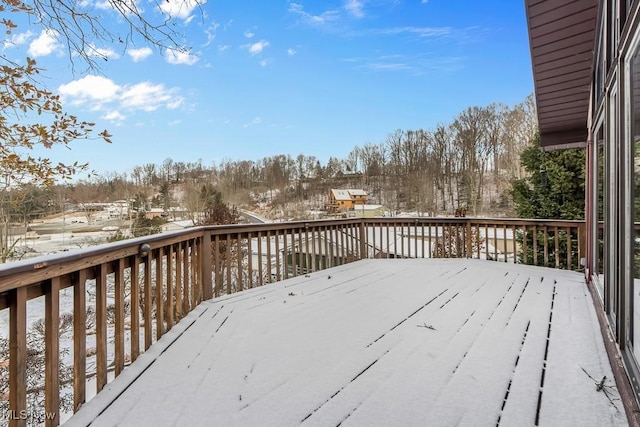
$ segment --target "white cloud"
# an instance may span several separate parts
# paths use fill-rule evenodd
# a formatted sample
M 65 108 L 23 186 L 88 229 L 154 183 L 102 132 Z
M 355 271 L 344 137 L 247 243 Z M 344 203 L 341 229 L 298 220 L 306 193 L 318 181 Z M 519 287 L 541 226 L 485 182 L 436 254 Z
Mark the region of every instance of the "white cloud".
M 347 0 L 344 6 L 344 7 L 350 14 L 356 18 L 360 19 L 364 17 L 364 13 L 363 9 L 364 5 L 362 1 L 360 0 Z
M 142 47 L 144 48 L 136 49 L 129 49 L 125 52 L 132 58 L 133 62 L 139 62 L 145 59 L 151 55 L 152 55 L 152 49 L 149 47 Z
M 269 46 L 269 42 L 265 40 L 259 40 L 261 41 L 252 44 L 246 45 L 243 46 L 248 50 L 251 55 L 256 55 L 262 53 L 262 52 L 265 48 Z
M 287 55 L 292 56 L 293 56 L 297 53 L 295 49 L 291 48 L 287 49 Z
M 101 76 L 89 75 L 82 78 L 63 85 L 59 86 L 58 91 L 64 100 L 68 100 L 75 105 L 79 105 L 89 103 L 96 109 L 100 109 L 100 106 L 105 103 L 114 100 L 121 88 L 111 80 Z
M 173 49 L 168 48 L 165 53 L 165 58 L 168 63 L 173 64 L 180 64 L 193 65 L 199 61 L 199 57 L 190 53 L 190 52 Z
M 109 112 L 102 116 L 103 119 L 114 122 L 121 122 L 125 120 L 126 116 L 117 111 L 114 110 Z
M 9 48 L 19 46 L 24 44 L 35 34 L 30 31 L 25 31 L 27 32 L 16 34 L 12 34 L 9 39 L 4 40 L 3 45 L 4 48 Z
M 120 110 L 133 111 L 137 110 L 148 111 L 154 111 L 162 107 L 168 109 L 175 109 L 183 105 L 184 99 L 176 88 L 167 88 L 162 84 L 155 84 L 146 82 L 130 85 L 119 85 L 107 78 L 100 76 L 90 75 L 60 86 L 58 90 L 64 101 L 75 105 L 87 107 L 92 110 L 105 112 L 104 118 L 108 120 L 121 121 L 127 117 Z
M 168 89 L 162 84 L 153 84 L 149 82 L 143 82 L 124 88 L 119 98 L 122 107 L 147 111 L 154 111 L 163 106 L 173 106 L 183 102 L 183 98 L 176 94 L 176 90 Z
M 28 52 L 32 57 L 46 56 L 52 53 L 62 46 L 57 40 L 58 33 L 53 30 L 43 30 L 37 38 L 32 41 L 29 47 Z
M 166 108 L 172 110 L 179 108 L 184 102 L 184 98 L 180 97 L 177 97 L 175 100 L 171 101 L 166 104 Z
M 249 39 L 254 37 L 255 35 L 255 33 L 254 33 L 249 30 L 248 30 L 244 32 L 244 36 Z
M 309 13 L 305 11 L 302 4 L 291 2 L 288 11 L 300 17 L 305 23 L 315 25 L 321 25 L 333 22 L 339 19 L 340 13 L 336 10 L 328 10 L 318 15 L 314 15 Z
M 227 45 L 222 45 L 218 47 L 218 51 L 221 52 L 223 52 L 227 50 L 231 46 Z
M 171 126 L 176 126 L 182 123 L 182 121 L 178 119 L 179 120 L 174 120 L 169 122 L 168 125 Z
M 427 4 L 428 2 L 428 0 L 421 0 L 422 5 L 423 4 Z
M 193 18 L 192 13 L 197 7 L 205 4 L 207 0 L 163 0 L 160 4 L 160 10 L 169 16 L 169 17 L 182 19 L 186 21 L 190 21 Z
M 208 27 L 205 31 L 206 37 L 207 35 L 207 40 L 204 44 L 205 47 L 208 46 L 215 40 L 216 36 L 217 29 L 219 28 L 220 24 L 215 22 L 213 24 Z
M 260 65 L 263 67 L 265 67 L 270 64 L 273 60 L 269 58 L 270 59 L 264 59 L 260 61 Z

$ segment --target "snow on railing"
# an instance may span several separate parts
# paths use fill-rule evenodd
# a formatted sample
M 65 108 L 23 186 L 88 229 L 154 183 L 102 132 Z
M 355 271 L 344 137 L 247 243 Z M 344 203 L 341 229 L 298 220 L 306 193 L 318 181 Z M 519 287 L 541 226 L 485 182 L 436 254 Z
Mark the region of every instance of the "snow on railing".
M 139 238 L 0 266 L 0 425 L 58 424 L 76 411 L 202 301 L 300 275 L 304 275 L 364 258 L 476 258 L 579 270 L 584 251 L 584 223 L 567 221 L 454 218 L 422 218 L 371 218 L 203 227 Z

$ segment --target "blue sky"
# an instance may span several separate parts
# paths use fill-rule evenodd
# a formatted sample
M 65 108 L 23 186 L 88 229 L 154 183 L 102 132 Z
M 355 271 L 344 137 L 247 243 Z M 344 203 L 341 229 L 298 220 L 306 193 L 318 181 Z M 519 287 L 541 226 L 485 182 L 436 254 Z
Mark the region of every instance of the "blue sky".
M 431 129 L 439 123 L 448 123 L 466 107 L 496 102 L 511 105 L 522 101 L 533 89 L 524 6 L 521 0 L 474 2 L 467 0 L 356 0 L 302 1 L 270 0 L 208 1 L 193 9 L 194 0 L 162 1 L 165 13 L 172 13 L 192 52 L 188 55 L 154 50 L 140 44 L 125 50 L 117 45 L 95 44 L 107 58 L 100 73 L 73 73 L 65 49 L 52 34 L 42 33 L 40 27 L 21 25 L 2 49 L 7 58 L 34 57 L 45 70 L 45 85 L 63 96 L 65 109 L 85 120 L 94 121 L 98 130 L 109 129 L 114 142 L 79 141 L 72 144 L 70 150 L 63 148 L 39 152 L 57 162 L 87 161 L 96 172 L 129 172 L 136 165 L 161 162 L 170 157 L 175 161 L 217 163 L 223 160 L 255 160 L 275 154 L 314 155 L 324 162 L 331 156 L 344 157 L 357 145 L 381 143 L 395 129 Z M 118 25 L 114 13 L 100 3 L 94 3 L 104 25 Z M 144 3 L 145 11 L 160 16 L 153 3 Z

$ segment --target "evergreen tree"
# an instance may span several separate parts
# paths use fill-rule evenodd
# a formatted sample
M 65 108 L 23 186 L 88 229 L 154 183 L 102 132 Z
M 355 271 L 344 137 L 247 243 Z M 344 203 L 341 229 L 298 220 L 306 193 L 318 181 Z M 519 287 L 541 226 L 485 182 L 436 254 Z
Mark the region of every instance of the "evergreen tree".
M 586 149 L 570 149 L 547 152 L 540 150 L 539 134 L 536 134 L 531 143 L 521 154 L 521 163 L 528 175 L 524 178 L 512 181 L 512 194 L 518 216 L 525 218 L 568 220 L 584 220 L 585 204 L 585 183 Z M 556 264 L 556 259 L 561 268 L 574 268 L 567 263 L 569 252 L 572 260 L 578 260 L 578 236 L 574 230 L 569 237 L 567 229 L 561 228 L 546 233 L 538 230 L 517 231 L 516 238 L 519 246 L 518 255 L 520 262 L 547 266 Z M 545 251 L 548 261 L 545 265 Z M 534 256 L 534 247 L 538 248 Z
M 518 216 L 522 218 L 534 218 L 575 220 L 584 219 L 585 205 L 585 182 L 586 150 L 582 148 L 551 151 L 547 152 L 540 149 L 539 140 L 539 134 L 536 134 L 531 143 L 523 152 L 521 156 L 521 163 L 529 175 L 525 178 L 512 181 L 512 195 Z

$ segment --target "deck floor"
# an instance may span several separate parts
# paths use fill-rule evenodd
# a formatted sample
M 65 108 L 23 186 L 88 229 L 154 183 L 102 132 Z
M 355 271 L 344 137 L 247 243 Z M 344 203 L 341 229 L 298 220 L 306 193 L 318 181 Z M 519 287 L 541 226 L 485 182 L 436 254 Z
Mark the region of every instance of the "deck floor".
M 627 424 L 610 368 L 590 295 L 580 273 L 476 260 L 395 260 L 365 260 L 209 301 L 202 304 L 68 421 L 68 425 L 123 426 L 207 425 L 222 426 L 349 426 L 436 426 L 477 425 L 614 426 Z M 595 386 L 605 377 L 601 391 Z

